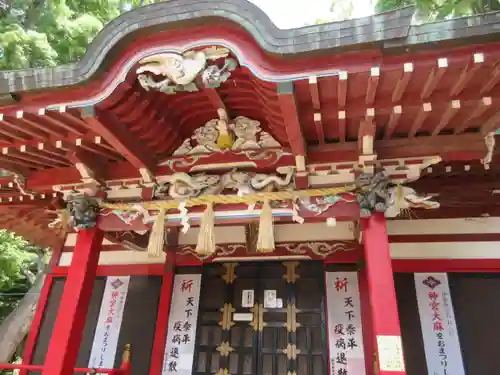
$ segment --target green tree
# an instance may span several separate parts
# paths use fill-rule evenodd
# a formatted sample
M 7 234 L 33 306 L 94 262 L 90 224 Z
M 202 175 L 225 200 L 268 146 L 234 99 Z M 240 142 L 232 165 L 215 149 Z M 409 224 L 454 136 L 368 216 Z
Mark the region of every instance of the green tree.
M 375 8 L 377 12 L 383 12 L 406 6 L 413 5 L 417 8 L 419 19 L 424 22 L 471 15 L 485 13 L 492 11 L 500 10 L 500 0 L 378 0 Z
M 23 238 L 5 230 L 0 230 L 0 323 L 14 308 L 31 286 L 40 267 L 38 261 L 42 259 L 43 255 L 43 251 L 39 248 L 28 244 Z
M 104 25 L 124 12 L 136 7 L 160 1 L 156 0 L 12 0 L 8 2 L 0 0 L 0 70 L 6 70 L 23 69 L 37 67 L 49 67 L 76 61 L 83 56 L 88 45 Z
M 49 252 L 30 244 L 22 238 L 4 230 L 0 230 L 0 363 L 10 360 L 21 347 L 30 325 L 44 280 Z

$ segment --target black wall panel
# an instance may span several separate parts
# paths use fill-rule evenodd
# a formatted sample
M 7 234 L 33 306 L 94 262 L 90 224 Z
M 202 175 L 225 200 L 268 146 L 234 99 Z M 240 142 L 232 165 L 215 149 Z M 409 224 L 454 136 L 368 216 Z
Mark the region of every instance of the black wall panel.
M 395 282 L 397 301 L 401 327 L 404 354 L 406 365 L 407 375 L 420 375 L 427 374 L 427 369 L 425 357 L 425 353 L 418 309 L 414 279 L 414 273 L 396 273 L 394 276 Z
M 115 367 L 120 367 L 123 349 L 126 344 L 132 344 L 132 375 L 148 374 L 154 336 L 162 280 L 161 276 L 131 276 L 117 349 Z M 59 307 L 64 287 L 65 278 L 55 278 L 50 292 L 45 313 L 41 325 L 39 336 L 34 351 L 32 364 L 43 364 Z M 87 315 L 85 328 L 77 361 L 77 367 L 87 367 L 89 359 L 106 281 L 106 277 L 100 277 L 96 279 Z M 39 375 L 32 371 L 33 375 Z
M 95 281 L 92 295 L 87 314 L 85 327 L 76 364 L 77 367 L 86 368 L 88 364 L 94 336 L 100 310 L 100 306 L 103 298 L 106 281 L 106 277 L 98 277 Z
M 118 342 L 117 351 L 115 362 L 115 367 L 119 367 L 121 362 L 121 356 L 123 349 L 126 344 L 131 344 L 132 362 L 132 375 L 141 375 L 148 374 L 155 331 L 162 278 L 158 276 L 135 276 L 131 278 L 126 302 L 122 325 Z
M 64 287 L 65 282 L 65 278 L 54 278 L 47 302 L 38 337 L 35 347 L 32 359 L 32 364 L 41 365 L 44 363 L 45 357 L 55 321 Z
M 493 375 L 500 374 L 500 357 L 499 353 L 500 343 L 500 274 L 448 273 L 452 298 L 463 357 L 467 375 Z

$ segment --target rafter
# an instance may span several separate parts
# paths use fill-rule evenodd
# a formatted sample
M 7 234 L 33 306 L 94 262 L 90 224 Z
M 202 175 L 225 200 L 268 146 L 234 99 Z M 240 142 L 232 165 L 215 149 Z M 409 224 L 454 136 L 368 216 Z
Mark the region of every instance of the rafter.
M 294 155 L 300 155 L 305 156 L 305 144 L 298 116 L 297 108 L 294 96 L 293 82 L 285 82 L 278 84 L 278 99 L 281 109 L 288 140 L 291 148 Z
M 303 137 L 294 96 L 294 87 L 292 81 L 279 83 L 277 86 L 278 94 L 278 101 L 281 108 L 283 118 L 289 145 L 295 157 L 298 176 L 295 183 L 299 186 L 307 186 L 307 172 L 305 168 L 306 160 L 306 153 L 305 142 Z
M 439 134 L 449 123 L 456 114 L 457 114 L 461 107 L 461 104 L 459 100 L 454 100 L 449 103 L 439 123 L 432 132 L 432 135 L 435 136 Z
M 492 103 L 492 97 L 484 97 L 478 101 L 473 112 L 464 119 L 462 123 L 455 128 L 454 133 L 459 134 L 463 132 L 471 125 L 471 121 L 481 116 L 485 111 L 489 109 Z
M 500 81 L 500 64 L 497 64 L 493 72 L 490 76 L 489 79 L 480 90 L 480 94 L 486 94 L 496 86 Z
M 317 77 L 315 76 L 309 76 L 309 89 L 312 101 L 313 111 L 314 111 L 313 118 L 315 126 L 316 134 L 320 144 L 325 144 L 324 129 L 322 121 L 321 107 Z
M 428 117 L 432 109 L 432 107 L 431 103 L 424 103 L 421 107 L 418 114 L 413 123 L 409 134 L 409 137 L 415 137 L 418 131 L 419 131 L 427 117 Z
M 402 105 L 398 105 L 393 107 L 389 120 L 387 124 L 384 136 L 384 139 L 389 139 L 392 135 L 397 126 L 402 113 Z
M 68 159 L 74 164 L 76 168 L 79 172 L 81 176 L 82 182 L 87 183 L 92 183 L 96 182 L 100 184 L 104 183 L 106 176 L 106 161 L 99 157 L 90 153 L 90 152 L 83 149 L 79 149 L 75 147 L 67 154 Z
M 433 69 L 429 75 L 423 89 L 421 93 L 421 99 L 424 100 L 431 96 L 435 89 L 437 85 L 445 73 L 448 66 L 448 62 L 447 58 L 439 58 L 437 62 L 437 67 L 433 68 Z
M 403 72 L 396 84 L 396 86 L 393 92 L 392 99 L 393 102 L 396 103 L 400 101 L 403 96 L 407 86 L 411 78 L 414 68 L 413 63 L 405 63 L 403 67 Z
M 71 115 L 65 112 L 60 112 L 63 110 L 57 111 L 47 111 L 43 108 L 38 111 L 38 113 L 40 120 L 52 125 L 57 128 L 64 129 L 64 131 L 72 133 L 79 136 L 85 133 L 78 128 L 83 127 L 85 126 L 81 124 L 81 120 L 78 120 Z M 57 118 L 58 116 L 62 117 L 61 119 Z M 64 114 L 66 116 L 61 116 Z
M 462 71 L 458 79 L 452 88 L 450 92 L 450 96 L 455 96 L 459 94 L 464 89 L 467 84 L 473 77 L 478 70 L 483 66 L 484 60 L 484 53 L 477 53 L 473 55 L 473 60 L 467 64 L 467 65 Z
M 338 112 L 338 134 L 340 142 L 345 142 L 347 137 L 346 120 L 346 111 L 342 110 Z
M 485 135 L 490 132 L 500 128 L 500 110 L 497 110 L 496 113 L 491 116 L 480 128 L 481 134 Z
M 340 71 L 338 77 L 337 93 L 338 99 L 338 108 L 340 109 L 344 109 L 346 105 L 347 94 L 348 78 L 348 72 L 344 71 Z
M 84 120 L 91 128 L 111 145 L 119 152 L 136 168 L 137 168 L 146 182 L 150 182 L 153 180 L 157 165 L 155 158 L 149 153 L 145 147 L 138 142 L 134 137 L 123 125 L 119 123 L 117 119 L 113 114 L 109 113 L 100 112 L 93 107 L 85 107 L 82 111 L 82 116 Z
M 369 106 L 371 106 L 373 103 L 375 99 L 377 89 L 379 80 L 380 78 L 380 68 L 378 67 L 372 67 L 370 71 L 370 75 L 368 79 L 368 83 L 366 93 L 365 100 L 365 104 Z
M 36 139 L 40 139 L 44 140 L 49 139 L 47 135 L 36 128 L 32 129 L 28 126 L 22 126 L 12 121 L 7 120 L 1 113 L 0 115 L 0 124 L 4 126 L 5 127 L 12 129 L 22 134 L 25 134 L 30 136 Z M 17 112 L 21 112 L 23 111 L 19 111 Z

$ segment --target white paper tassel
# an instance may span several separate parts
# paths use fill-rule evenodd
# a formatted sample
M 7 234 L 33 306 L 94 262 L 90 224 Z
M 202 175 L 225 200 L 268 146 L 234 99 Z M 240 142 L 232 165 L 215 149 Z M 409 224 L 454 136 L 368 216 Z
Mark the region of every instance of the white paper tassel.
M 272 252 L 275 248 L 274 235 L 273 220 L 272 211 L 269 200 L 265 200 L 262 209 L 259 222 L 259 226 L 257 244 L 257 252 Z
M 197 245 L 195 251 L 200 255 L 206 256 L 214 254 L 216 250 L 215 233 L 214 234 L 215 224 L 215 216 L 213 206 L 210 202 L 207 206 L 201 218 L 200 227 L 200 232 L 199 232 Z
M 150 234 L 147 251 L 149 256 L 154 257 L 160 257 L 163 250 L 164 245 L 165 231 L 164 224 L 165 226 L 165 218 L 166 212 L 165 208 L 161 208 L 159 212 Z

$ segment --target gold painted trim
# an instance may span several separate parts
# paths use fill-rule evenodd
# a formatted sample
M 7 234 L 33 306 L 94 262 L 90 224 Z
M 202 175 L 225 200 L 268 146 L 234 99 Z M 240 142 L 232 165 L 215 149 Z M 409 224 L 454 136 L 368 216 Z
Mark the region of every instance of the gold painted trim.
M 229 330 L 235 324 L 232 320 L 232 314 L 236 311 L 232 306 L 232 304 L 225 303 L 223 308 L 219 309 L 219 310 L 222 314 L 222 319 L 223 320 L 219 321 L 219 324 L 223 330 Z
M 234 351 L 234 348 L 230 346 L 229 342 L 227 341 L 223 341 L 216 349 L 220 354 L 220 356 L 225 357 L 229 356 L 230 353 Z
M 218 372 L 213 375 L 230 375 L 229 371 L 227 370 L 229 369 L 221 369 L 223 368 L 219 369 L 219 371 L 216 371 Z
M 287 375 L 296 375 L 298 374 L 294 371 L 292 371 L 294 372 L 288 371 Z
M 255 330 L 253 331 L 261 332 L 263 329 L 267 324 L 268 323 L 265 323 L 263 318 L 264 312 L 267 312 L 267 309 L 264 309 L 262 304 L 255 304 L 250 310 L 253 314 L 253 320 L 248 324 Z
M 290 344 L 290 342 L 287 346 L 287 348 L 282 350 L 283 353 L 287 355 L 288 360 L 294 360 L 297 358 L 297 354 L 300 354 L 301 351 L 298 349 L 297 348 L 295 344 Z
M 234 263 L 223 263 L 223 265 L 225 269 L 225 273 L 222 277 L 226 284 L 232 284 L 236 278 L 235 269 L 238 264 L 239 263 L 232 262 Z
M 291 304 L 289 305 L 288 305 L 286 309 L 287 311 L 287 322 L 285 323 L 285 327 L 286 327 L 288 332 L 296 332 L 297 328 L 301 326 L 301 324 L 297 322 L 296 315 L 300 310 L 296 309 L 295 305 Z
M 253 329 L 255 331 L 259 331 L 259 306 L 258 304 L 254 304 L 254 305 L 251 309 L 250 307 L 250 312 L 252 312 L 253 316 L 253 318 L 251 322 L 249 324 Z
M 299 266 L 300 262 L 296 261 L 289 261 L 285 262 L 282 262 L 283 266 L 287 269 L 283 277 L 286 281 L 288 283 L 294 284 L 299 277 L 300 279 L 300 275 L 296 272 L 297 267 Z

